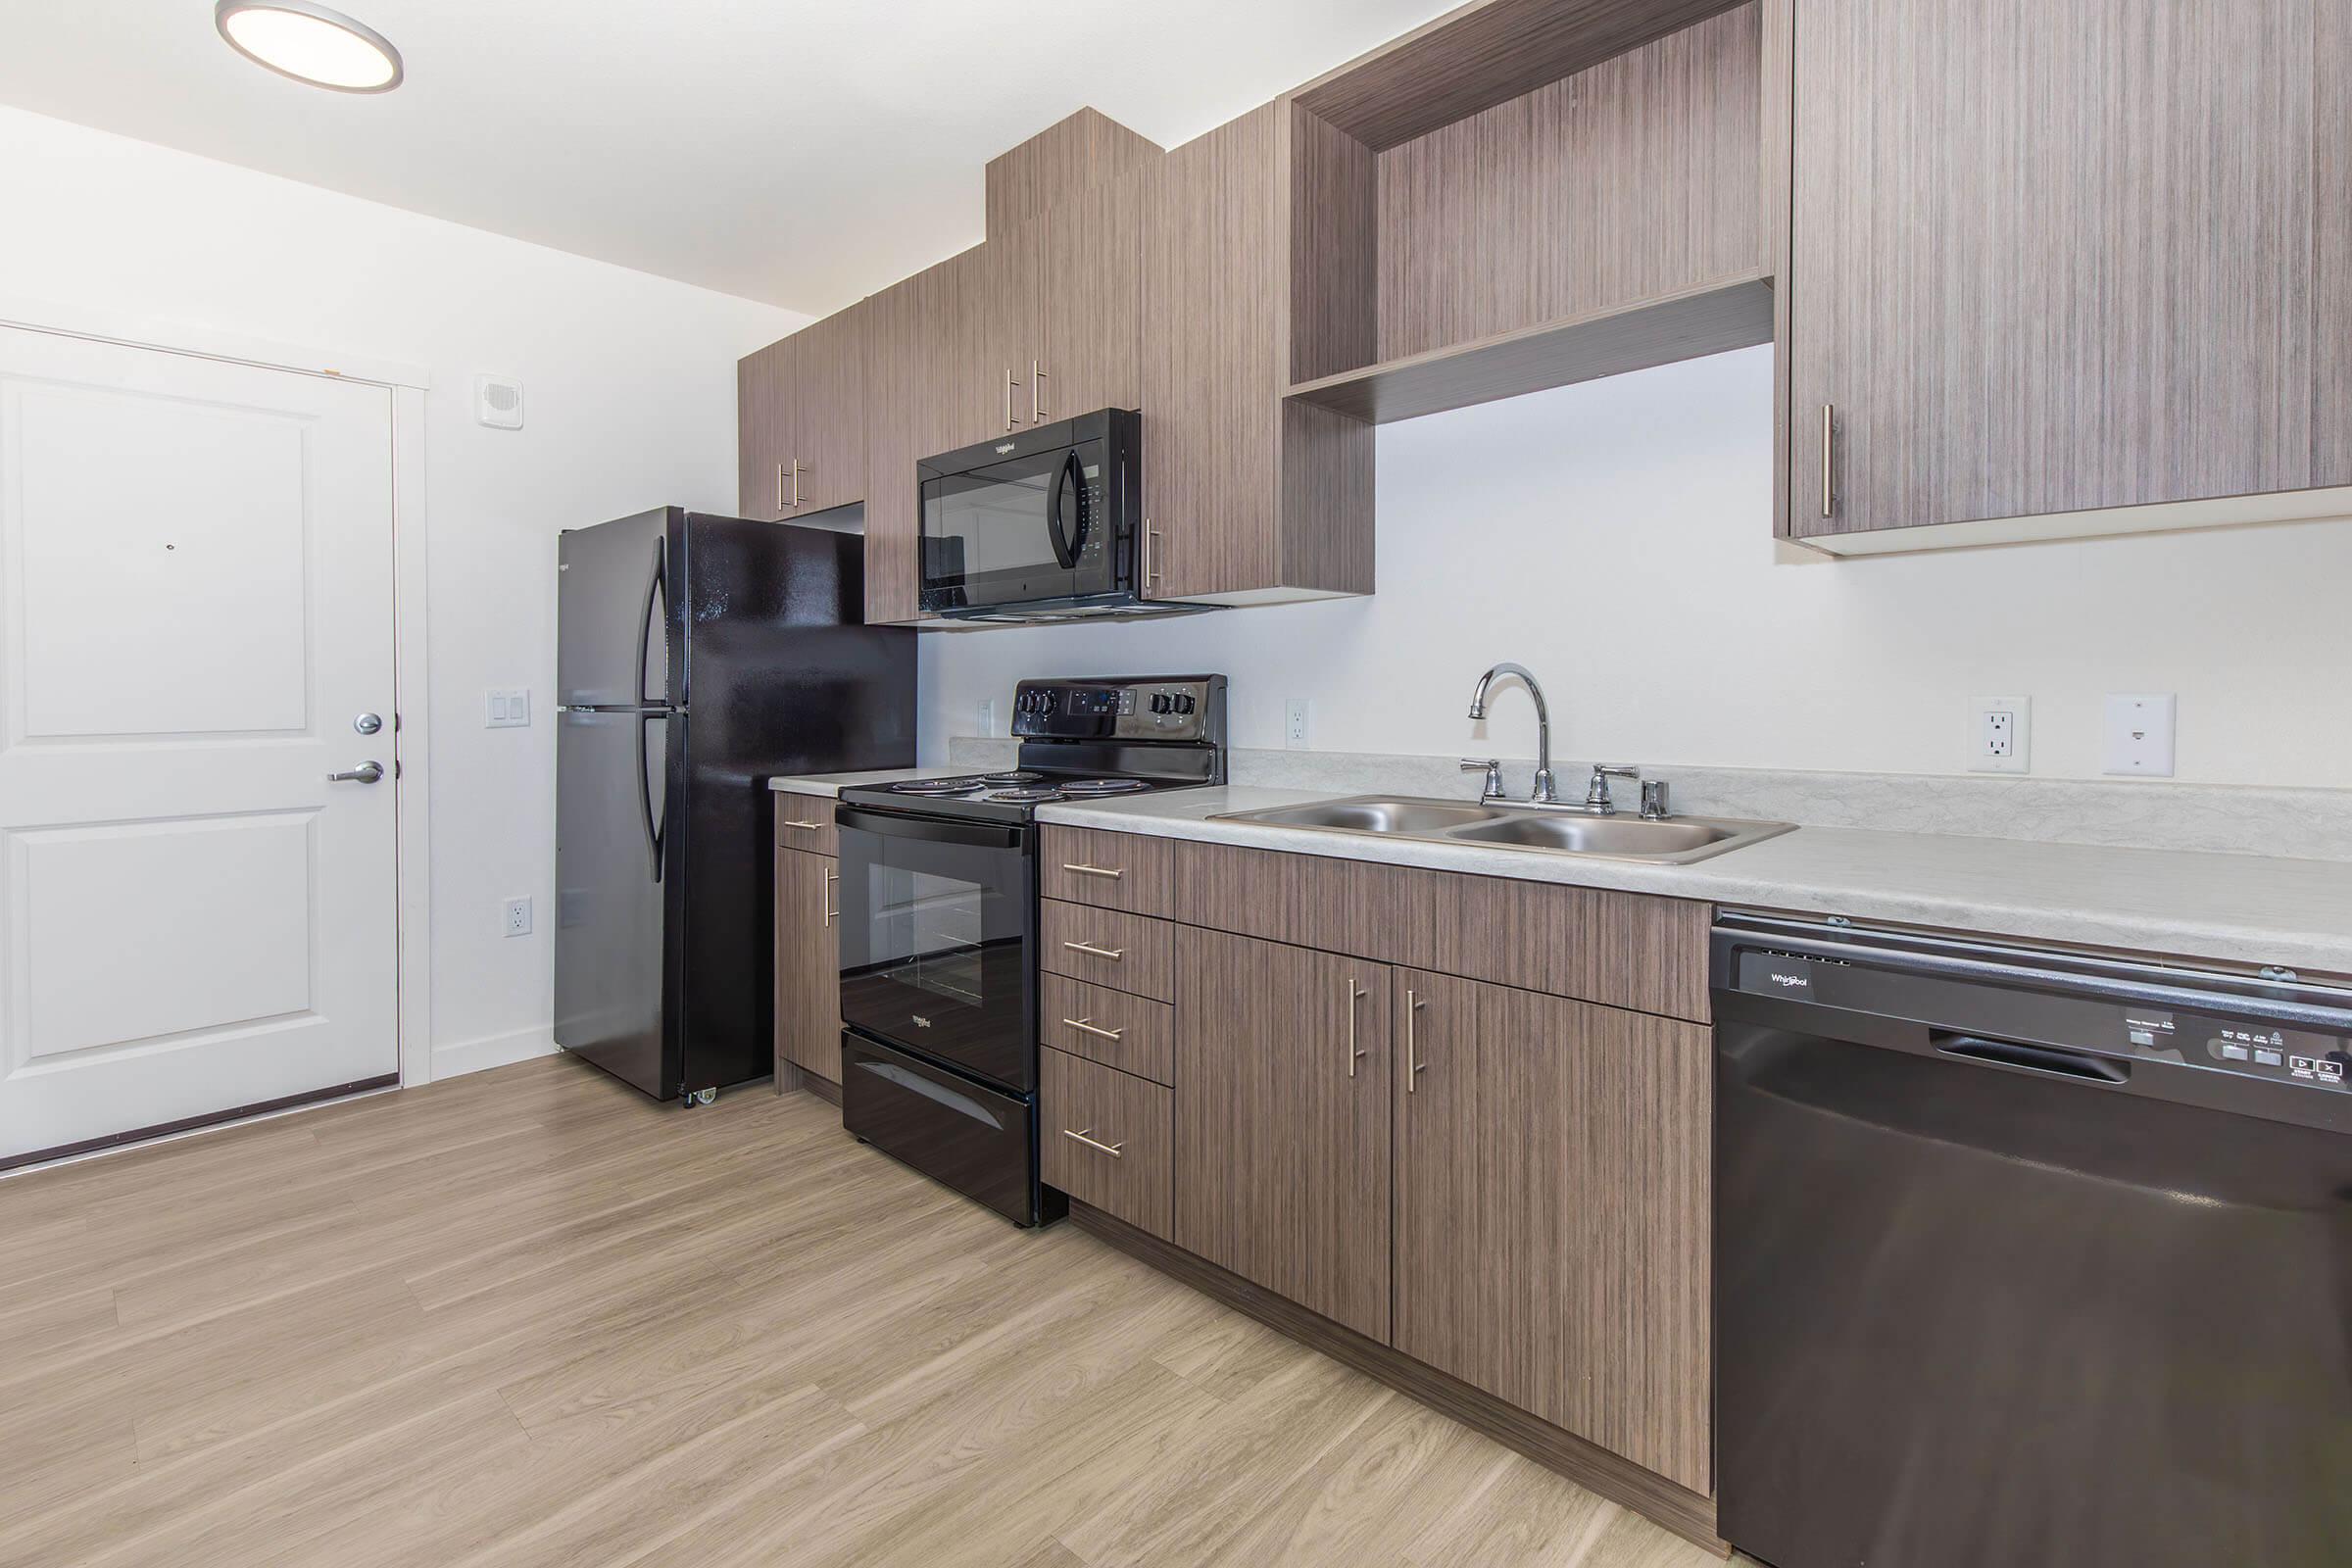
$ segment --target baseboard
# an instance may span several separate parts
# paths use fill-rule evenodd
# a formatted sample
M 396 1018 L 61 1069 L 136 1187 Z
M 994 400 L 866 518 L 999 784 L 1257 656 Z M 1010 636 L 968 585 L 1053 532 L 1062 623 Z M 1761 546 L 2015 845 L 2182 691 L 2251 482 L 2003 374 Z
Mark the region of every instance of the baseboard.
M 558 1050 L 548 1025 L 432 1047 L 431 1071 L 434 1082 L 554 1054 Z
M 1711 1552 L 1729 1558 L 1733 1548 L 1715 1535 L 1717 1504 L 1637 1464 L 1308 1309 L 1108 1214 L 1072 1200 L 1068 1218 L 1080 1229 L 1299 1343 L 1394 1388 L 1486 1435 L 1594 1493 L 1635 1511 Z
M 776 1093 L 780 1095 L 807 1092 L 838 1107 L 842 1102 L 842 1090 L 840 1085 L 814 1072 L 779 1059 L 775 1081 Z

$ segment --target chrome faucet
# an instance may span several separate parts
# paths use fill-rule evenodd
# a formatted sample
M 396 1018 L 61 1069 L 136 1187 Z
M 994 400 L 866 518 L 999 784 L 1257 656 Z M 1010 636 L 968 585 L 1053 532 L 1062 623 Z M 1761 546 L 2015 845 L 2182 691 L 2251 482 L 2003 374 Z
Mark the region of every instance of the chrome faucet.
M 1558 805 L 1551 765 L 1547 704 L 1536 676 L 1523 665 L 1513 662 L 1502 662 L 1490 667 L 1478 680 L 1468 711 L 1470 719 L 1479 720 L 1486 718 L 1486 702 L 1490 686 L 1497 676 L 1516 675 L 1522 679 L 1536 704 L 1539 725 L 1538 760 L 1530 800 L 1533 805 Z M 1491 782 L 1496 777 L 1490 773 Z

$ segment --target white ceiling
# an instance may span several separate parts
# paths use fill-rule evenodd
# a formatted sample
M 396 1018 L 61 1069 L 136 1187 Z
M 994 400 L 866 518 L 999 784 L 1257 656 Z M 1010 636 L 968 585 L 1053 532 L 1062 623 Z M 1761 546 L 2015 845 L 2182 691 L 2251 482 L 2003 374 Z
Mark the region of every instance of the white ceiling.
M 826 312 L 980 240 L 984 162 L 1087 103 L 1168 147 L 1183 141 L 1445 10 L 1445 0 L 334 0 L 403 51 L 409 78 L 399 90 L 373 98 L 333 93 L 282 79 L 238 57 L 214 32 L 212 0 L 5 0 L 0 5 L 0 102 L 808 313 Z

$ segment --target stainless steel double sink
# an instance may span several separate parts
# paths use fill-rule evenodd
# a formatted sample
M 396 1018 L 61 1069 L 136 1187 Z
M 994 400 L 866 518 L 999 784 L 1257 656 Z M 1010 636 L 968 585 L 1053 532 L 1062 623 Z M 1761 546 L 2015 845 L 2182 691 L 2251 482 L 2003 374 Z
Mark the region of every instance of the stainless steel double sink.
M 1217 814 L 1209 819 L 1292 828 L 1669 864 L 1688 864 L 1790 831 L 1794 824 L 1678 816 L 1655 820 L 1498 803 L 1485 804 L 1423 798 L 1370 795 L 1288 807 Z

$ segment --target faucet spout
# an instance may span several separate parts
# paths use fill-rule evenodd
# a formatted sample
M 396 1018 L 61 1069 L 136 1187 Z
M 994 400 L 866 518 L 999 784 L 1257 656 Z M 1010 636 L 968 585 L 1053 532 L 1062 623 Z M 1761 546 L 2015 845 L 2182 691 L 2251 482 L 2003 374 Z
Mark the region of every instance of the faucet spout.
M 1485 719 L 1490 686 L 1498 677 L 1515 675 L 1521 679 L 1536 705 L 1539 728 L 1537 770 L 1534 777 L 1531 801 L 1542 804 L 1555 804 L 1557 799 L 1551 765 L 1547 702 L 1534 673 L 1522 664 L 1506 662 L 1493 665 L 1479 677 L 1467 714 L 1472 720 Z

